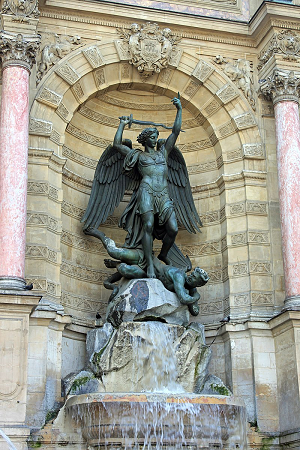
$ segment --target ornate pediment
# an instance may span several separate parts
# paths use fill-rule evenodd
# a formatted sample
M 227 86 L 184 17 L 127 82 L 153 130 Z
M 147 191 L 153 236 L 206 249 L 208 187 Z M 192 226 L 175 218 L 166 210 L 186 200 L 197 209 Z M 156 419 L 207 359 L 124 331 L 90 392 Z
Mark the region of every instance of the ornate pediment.
M 165 28 L 161 31 L 159 26 L 155 23 L 148 22 L 141 26 L 135 23 L 131 25 L 129 30 L 123 29 L 118 29 L 122 41 L 116 41 L 116 46 L 121 60 L 128 60 L 130 64 L 135 66 L 143 78 L 147 78 L 152 75 L 159 72 L 170 65 L 177 65 L 181 55 L 181 51 L 177 49 L 177 45 L 180 40 L 178 36 L 174 35 L 169 28 Z

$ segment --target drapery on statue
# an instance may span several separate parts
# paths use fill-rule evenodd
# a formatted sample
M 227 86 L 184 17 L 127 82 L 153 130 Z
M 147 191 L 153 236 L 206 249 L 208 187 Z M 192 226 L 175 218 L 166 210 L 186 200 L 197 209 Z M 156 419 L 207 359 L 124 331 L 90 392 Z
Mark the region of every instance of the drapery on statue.
M 96 235 L 92 232 L 111 215 L 122 199 L 126 190 L 133 190 L 130 202 L 121 216 L 119 226 L 128 231 L 124 247 L 141 250 L 142 259 L 138 264 L 141 269 L 145 269 L 148 278 L 156 278 L 153 257 L 153 238 L 162 240 L 162 247 L 158 258 L 166 264 L 188 269 L 189 263 L 188 258 L 184 258 L 175 243 L 179 223 L 185 227 L 190 233 L 196 233 L 202 225 L 194 204 L 185 161 L 179 149 L 175 146 L 176 140 L 181 130 L 182 116 L 182 108 L 179 94 L 172 101 L 176 108 L 177 112 L 171 134 L 166 140 L 162 139 L 158 140 L 159 131 L 154 127 L 144 129 L 136 139 L 144 146 L 144 151 L 132 148 L 131 140 L 122 140 L 123 132 L 126 125 L 132 123 L 132 116 L 120 116 L 120 123 L 114 139 L 113 146 L 109 145 L 99 160 L 95 173 L 91 194 L 87 209 L 82 219 L 85 234 Z

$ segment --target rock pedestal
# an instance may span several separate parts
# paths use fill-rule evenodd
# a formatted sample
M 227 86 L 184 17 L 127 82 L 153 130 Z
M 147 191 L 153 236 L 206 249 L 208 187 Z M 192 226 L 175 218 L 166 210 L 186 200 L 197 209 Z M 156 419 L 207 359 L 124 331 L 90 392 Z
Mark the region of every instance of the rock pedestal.
M 187 326 L 189 322 L 189 311 L 187 306 L 181 304 L 176 294 L 167 290 L 159 279 L 137 279 L 133 280 L 125 280 L 121 283 L 118 295 L 108 304 L 107 313 L 107 319 L 113 326 L 118 327 L 122 322 L 158 320 L 165 323 Z

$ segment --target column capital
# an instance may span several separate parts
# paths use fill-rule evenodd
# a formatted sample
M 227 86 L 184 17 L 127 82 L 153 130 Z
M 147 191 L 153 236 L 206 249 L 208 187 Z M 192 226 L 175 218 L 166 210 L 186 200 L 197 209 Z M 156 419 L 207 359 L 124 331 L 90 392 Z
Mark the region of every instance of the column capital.
M 274 105 L 281 101 L 294 101 L 299 103 L 300 83 L 300 78 L 296 77 L 293 71 L 289 72 L 275 69 L 271 76 L 267 77 L 267 79 L 262 81 L 260 89 L 261 92 L 267 99 L 272 100 Z
M 36 60 L 37 52 L 39 48 L 41 37 L 40 35 L 32 35 L 34 36 L 18 34 L 2 31 L 0 34 L 0 57 L 2 60 L 2 65 L 3 69 L 8 66 L 20 66 L 26 68 L 30 72 L 31 69 Z

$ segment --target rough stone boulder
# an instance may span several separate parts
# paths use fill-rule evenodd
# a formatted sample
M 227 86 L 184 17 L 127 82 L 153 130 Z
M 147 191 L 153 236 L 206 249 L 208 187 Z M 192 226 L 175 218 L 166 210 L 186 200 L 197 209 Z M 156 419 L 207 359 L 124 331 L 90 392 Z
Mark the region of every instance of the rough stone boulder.
M 168 291 L 158 279 L 136 279 L 134 280 L 125 280 L 120 286 L 119 292 L 115 298 L 108 304 L 107 313 L 107 321 L 111 323 L 114 327 L 118 327 L 123 322 L 155 320 L 159 320 L 166 323 L 186 326 L 189 322 L 189 311 L 187 306 L 180 303 L 175 293 Z

